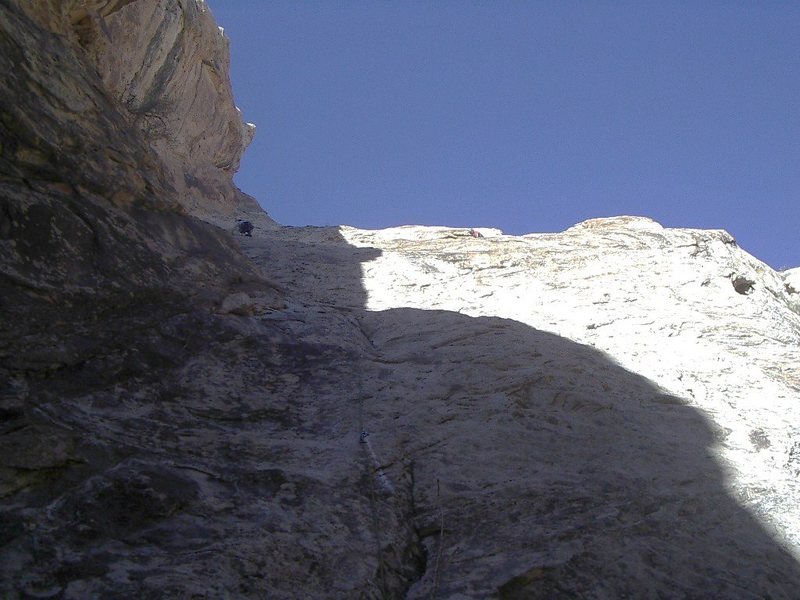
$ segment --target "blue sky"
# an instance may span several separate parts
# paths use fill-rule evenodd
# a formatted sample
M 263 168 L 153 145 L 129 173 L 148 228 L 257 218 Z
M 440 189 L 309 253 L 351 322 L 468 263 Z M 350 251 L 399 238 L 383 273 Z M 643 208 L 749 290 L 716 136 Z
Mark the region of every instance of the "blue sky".
M 246 119 L 259 127 L 235 181 L 256 198 L 275 219 L 286 225 L 351 225 L 371 229 L 406 224 L 497 227 L 511 234 L 562 230 L 587 218 L 625 214 L 650 216 L 668 227 L 727 228 L 745 249 L 776 268 L 800 266 L 800 2 L 669 2 L 543 2 L 413 1 L 397 2 L 209 0 L 212 11 L 231 39 L 233 91 Z

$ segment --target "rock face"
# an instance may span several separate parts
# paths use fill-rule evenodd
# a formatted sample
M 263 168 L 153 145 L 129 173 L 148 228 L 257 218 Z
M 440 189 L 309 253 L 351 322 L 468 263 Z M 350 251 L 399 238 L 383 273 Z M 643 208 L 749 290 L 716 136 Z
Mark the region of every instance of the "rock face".
M 100 75 L 104 93 L 109 96 L 118 111 L 158 155 L 162 174 L 177 193 L 178 201 L 194 215 L 213 221 L 243 214 L 268 222 L 256 202 L 231 184 L 233 173 L 238 170 L 240 158 L 255 133 L 254 124 L 244 123 L 234 102 L 229 79 L 229 41 L 217 26 L 204 0 L 46 0 L 19 3 L 20 7 L 41 24 L 63 37 L 81 54 L 81 60 Z
M 407 597 L 535 598 L 570 597 L 792 597 L 797 568 L 800 546 L 797 480 L 800 322 L 797 302 L 774 271 L 740 249 L 725 231 L 667 230 L 648 218 L 622 217 L 584 222 L 563 233 L 512 237 L 488 229 L 477 239 L 464 230 L 412 226 L 373 232 L 341 227 L 342 243 L 332 230 L 285 229 L 253 242 L 247 251 L 255 261 L 293 262 L 276 276 L 291 294 L 345 309 L 356 319 L 366 341 L 358 393 L 364 400 L 359 412 L 383 471 L 373 473 L 375 493 L 385 492 L 384 474 L 395 488 L 412 488 L 414 523 L 427 560 L 423 574 L 406 593 Z M 753 291 L 743 296 L 732 286 L 736 276 L 754 281 Z M 325 335 L 329 343 L 347 339 L 341 326 Z M 349 420 L 343 409 L 328 414 L 332 423 Z M 304 318 L 297 335 L 308 331 L 310 319 Z
M 781 275 L 784 281 L 785 289 L 787 293 L 795 295 L 800 294 L 800 268 L 794 268 L 796 269 L 791 269 L 781 272 Z
M 90 44 L 90 49 L 106 87 L 169 168 L 173 186 L 178 190 L 185 206 L 194 214 L 209 212 L 226 217 L 236 216 L 250 199 L 239 193 L 231 183 L 232 174 L 238 169 L 241 156 L 255 133 L 255 125 L 243 123 L 239 112 L 234 103 L 229 81 L 229 43 L 202 0 L 158 2 L 138 0 L 116 11 L 105 20 L 105 28 L 95 33 Z
M 236 237 L 197 218 L 224 223 L 225 165 L 236 166 L 246 132 L 232 116 L 228 87 L 202 87 L 225 62 L 224 44 L 203 4 L 192 1 L 0 2 L 0 259 L 0 596 L 12 598 L 794 598 L 800 582 L 800 436 L 800 308 L 793 270 L 778 274 L 746 253 L 724 231 L 668 230 L 647 218 L 625 217 L 587 221 L 559 234 L 504 236 L 500 231 L 415 227 L 368 232 L 351 228 L 279 228 L 252 212 L 253 237 Z M 137 113 L 148 96 L 166 123 L 176 103 L 192 118 L 155 135 Z M 210 129 L 185 103 L 184 91 L 209 95 Z M 753 283 L 742 294 L 734 284 L 743 278 Z

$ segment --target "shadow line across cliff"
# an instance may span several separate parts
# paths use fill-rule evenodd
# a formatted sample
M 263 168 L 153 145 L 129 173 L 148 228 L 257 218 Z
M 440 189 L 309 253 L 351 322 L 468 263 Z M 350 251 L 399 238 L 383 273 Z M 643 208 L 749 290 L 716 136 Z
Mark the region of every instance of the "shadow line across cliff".
M 723 430 L 682 399 L 666 394 L 648 379 L 623 368 L 601 351 L 512 320 L 399 307 L 376 312 L 367 310 L 361 264 L 382 254 L 379 248 L 354 248 L 333 228 L 311 228 L 291 241 L 276 233 L 274 244 L 290 245 L 295 262 L 283 276 L 285 285 L 303 289 L 317 301 L 347 309 L 369 341 L 370 349 L 360 371 L 365 426 L 391 480 L 408 483 L 408 498 L 382 500 L 413 521 L 414 533 L 427 559 L 417 580 L 405 582 L 407 598 L 447 597 L 552 598 L 792 598 L 800 584 L 798 563 L 732 495 L 712 448 Z M 399 547 L 396 556 L 410 555 Z

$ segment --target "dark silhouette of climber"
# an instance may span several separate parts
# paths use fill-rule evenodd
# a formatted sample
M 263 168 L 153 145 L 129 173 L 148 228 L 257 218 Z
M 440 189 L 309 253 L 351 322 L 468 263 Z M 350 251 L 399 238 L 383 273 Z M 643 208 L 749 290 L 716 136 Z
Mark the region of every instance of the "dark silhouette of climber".
M 253 224 L 251 222 L 239 219 L 237 219 L 237 226 L 238 232 L 245 235 L 245 236 L 252 237 L 252 232 L 254 228 Z
M 755 283 L 754 281 L 741 276 L 739 276 L 732 280 L 733 288 L 740 294 L 747 295 L 753 288 Z

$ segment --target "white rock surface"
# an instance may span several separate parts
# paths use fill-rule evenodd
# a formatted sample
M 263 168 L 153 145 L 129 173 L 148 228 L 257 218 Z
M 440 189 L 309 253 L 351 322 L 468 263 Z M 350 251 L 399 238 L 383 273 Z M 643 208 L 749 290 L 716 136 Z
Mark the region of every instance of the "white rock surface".
M 800 295 L 800 268 L 795 268 L 786 270 L 780 273 L 785 283 L 787 292 L 793 295 Z
M 778 273 L 740 249 L 725 231 L 667 230 L 651 220 L 634 216 L 586 221 L 560 234 L 533 234 L 520 237 L 498 235 L 481 239 L 464 236 L 450 238 L 454 230 L 412 227 L 372 232 L 343 228 L 343 236 L 356 246 L 380 249 L 381 256 L 363 265 L 368 309 L 383 310 L 402 307 L 452 311 L 475 317 L 490 316 L 508 318 L 601 350 L 621 366 L 643 376 L 702 411 L 712 423 L 726 431 L 713 449 L 727 469 L 732 493 L 778 531 L 800 556 L 800 488 L 797 481 L 800 440 L 800 319 Z M 756 281 L 752 295 L 737 294 L 731 283 L 732 276 L 744 276 Z M 771 499 L 753 492 L 767 487 L 775 489 Z
M 256 262 L 283 265 L 273 273 L 295 298 L 304 298 L 304 314 L 320 305 L 323 311 L 368 309 L 357 321 L 372 349 L 360 383 L 371 444 L 392 481 L 402 480 L 410 464 L 414 464 L 416 504 L 428 560 L 425 573 L 407 595 L 422 599 L 435 591 L 445 597 L 483 598 L 500 589 L 510 597 L 592 597 L 576 572 L 591 570 L 604 581 L 604 597 L 646 596 L 644 580 L 669 576 L 667 598 L 699 595 L 696 578 L 718 586 L 710 548 L 724 547 L 743 555 L 776 542 L 800 558 L 800 314 L 780 275 L 739 248 L 727 232 L 666 228 L 640 216 L 589 220 L 558 234 L 507 236 L 486 229 L 480 239 L 462 229 L 411 226 L 375 231 L 347 228 L 282 228 L 246 241 L 244 248 Z M 651 542 L 629 540 L 631 523 L 644 523 L 640 501 L 658 511 L 650 532 L 673 545 L 644 550 Z M 347 340 L 346 328 L 314 328 L 307 319 L 297 332 L 314 330 L 320 343 Z M 595 505 L 569 517 L 538 513 L 543 502 L 576 506 Z M 740 564 L 737 574 L 763 592 L 757 573 Z M 744 295 L 733 289 L 736 276 L 753 280 L 753 290 Z M 642 554 L 658 552 L 672 565 L 653 568 Z M 736 597 L 746 592 L 732 582 L 715 597 Z M 790 590 L 779 586 L 769 593 L 790 598 Z M 445 533 L 437 528 L 442 513 Z M 552 522 L 549 533 L 540 519 Z

